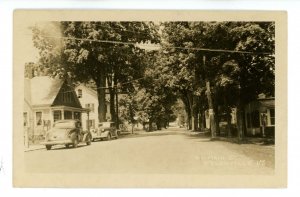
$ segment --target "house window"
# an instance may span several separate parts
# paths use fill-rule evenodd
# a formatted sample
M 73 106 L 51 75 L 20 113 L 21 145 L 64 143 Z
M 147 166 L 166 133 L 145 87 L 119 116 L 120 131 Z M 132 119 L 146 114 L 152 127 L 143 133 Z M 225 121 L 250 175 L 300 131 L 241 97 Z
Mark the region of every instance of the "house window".
M 275 125 L 275 109 L 270 109 L 270 125 Z
M 89 126 L 90 129 L 95 129 L 95 120 L 93 119 L 89 120 L 87 120 L 87 130 Z
M 88 109 L 90 109 L 90 112 L 94 112 L 94 103 L 88 103 L 90 104 L 86 104 L 85 107 Z
M 28 121 L 27 112 L 24 112 L 23 114 L 24 126 L 26 127 L 28 125 Z
M 36 124 L 37 126 L 42 125 L 42 112 L 36 112 Z
M 53 114 L 54 122 L 58 120 L 61 120 L 62 119 L 62 115 L 60 110 L 57 110 L 53 112 Z
M 82 89 L 78 89 L 78 98 L 82 98 Z
M 72 119 L 72 112 L 70 111 L 64 111 L 64 119 Z

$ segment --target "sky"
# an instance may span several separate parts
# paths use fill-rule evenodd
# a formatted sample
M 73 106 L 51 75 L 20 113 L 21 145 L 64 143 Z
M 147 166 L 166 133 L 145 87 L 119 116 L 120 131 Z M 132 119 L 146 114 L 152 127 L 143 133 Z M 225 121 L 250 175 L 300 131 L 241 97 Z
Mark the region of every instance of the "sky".
M 38 61 L 39 53 L 38 55 L 38 50 L 34 47 L 32 39 L 32 32 L 30 28 L 36 24 L 34 21 L 24 21 L 22 24 L 17 27 L 16 31 L 19 37 L 20 36 L 21 36 L 23 41 L 22 46 L 23 52 L 24 50 L 24 55 L 23 55 L 19 58 L 23 58 L 19 61 L 21 62 L 25 63 L 24 64 L 28 62 L 34 62 Z

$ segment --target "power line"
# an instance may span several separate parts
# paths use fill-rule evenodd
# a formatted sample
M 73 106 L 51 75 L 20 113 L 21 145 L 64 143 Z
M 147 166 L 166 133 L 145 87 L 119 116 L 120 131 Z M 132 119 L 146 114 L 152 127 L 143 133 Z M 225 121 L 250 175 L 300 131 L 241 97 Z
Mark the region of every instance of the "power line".
M 130 81 L 122 83 L 118 83 L 120 84 L 119 87 L 120 86 L 132 83 L 132 82 L 140 80 L 144 78 L 146 78 L 146 75 L 145 77 L 141 77 L 136 79 L 134 79 Z M 119 86 L 117 85 L 113 85 L 115 86 L 109 86 L 105 87 L 107 86 L 103 87 L 105 86 L 102 87 L 92 88 L 94 90 L 103 89 L 116 88 Z M 72 91 L 63 91 L 63 93 L 74 92 Z M 67 86 L 70 86 L 68 87 L 75 88 L 71 85 L 67 84 Z
M 42 37 L 51 38 L 64 39 L 71 40 L 75 40 L 93 42 L 103 43 L 116 44 L 129 45 L 140 46 L 144 46 L 151 47 L 151 46 L 156 48 L 158 47 L 172 49 L 194 50 L 201 51 L 214 52 L 231 53 L 250 54 L 270 55 L 273 55 L 273 53 L 267 52 L 260 52 L 246 51 L 242 51 L 223 49 L 211 49 L 207 48 L 191 47 L 185 47 L 167 46 L 163 46 L 160 44 L 154 45 L 156 44 L 146 44 L 142 43 L 126 42 L 119 41 L 103 40 L 99 40 L 84 38 L 69 37 L 49 36 L 44 36 Z

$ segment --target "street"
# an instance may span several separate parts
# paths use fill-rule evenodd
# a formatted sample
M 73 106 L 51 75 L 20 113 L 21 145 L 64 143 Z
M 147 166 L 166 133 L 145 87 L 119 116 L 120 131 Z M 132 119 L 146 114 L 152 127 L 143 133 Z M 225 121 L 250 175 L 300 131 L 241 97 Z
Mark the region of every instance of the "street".
M 132 173 L 139 174 L 143 173 L 176 174 L 180 174 L 184 173 L 191 174 L 240 174 L 269 174 L 274 173 L 274 145 L 267 146 L 255 144 L 236 144 L 231 142 L 221 141 L 211 141 L 209 137 L 197 134 L 192 134 L 193 132 L 187 131 L 183 128 L 171 127 L 165 130 L 146 133 L 146 132 L 135 134 L 126 135 L 116 140 L 106 141 L 97 141 L 88 146 L 81 144 L 76 149 L 70 148 L 68 149 L 62 146 L 54 146 L 52 150 L 48 151 L 43 149 L 25 152 L 25 163 L 26 171 L 34 173 L 91 173 L 100 174 L 109 173 L 113 174 Z

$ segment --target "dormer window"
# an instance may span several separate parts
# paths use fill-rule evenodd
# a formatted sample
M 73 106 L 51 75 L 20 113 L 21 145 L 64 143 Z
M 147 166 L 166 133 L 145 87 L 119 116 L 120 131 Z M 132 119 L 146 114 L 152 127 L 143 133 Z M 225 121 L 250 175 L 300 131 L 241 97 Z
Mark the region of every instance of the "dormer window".
M 78 89 L 78 98 L 82 98 L 82 89 Z

